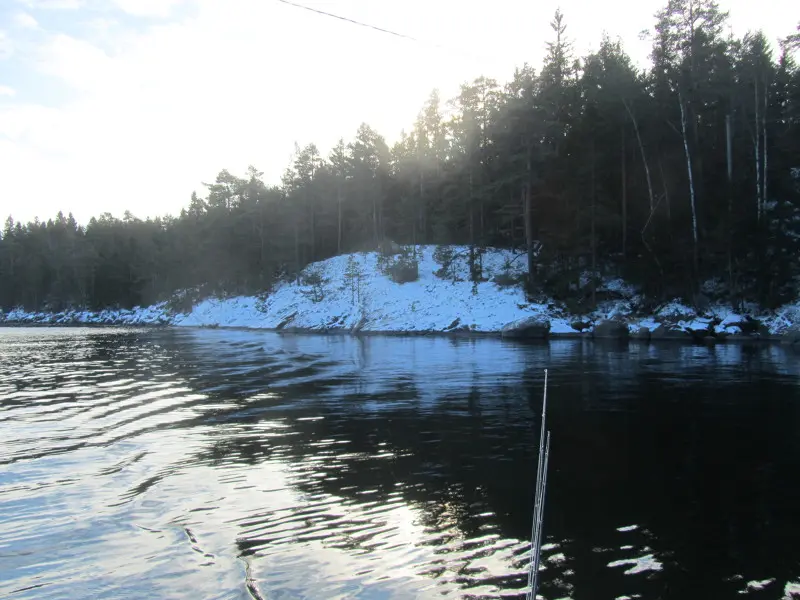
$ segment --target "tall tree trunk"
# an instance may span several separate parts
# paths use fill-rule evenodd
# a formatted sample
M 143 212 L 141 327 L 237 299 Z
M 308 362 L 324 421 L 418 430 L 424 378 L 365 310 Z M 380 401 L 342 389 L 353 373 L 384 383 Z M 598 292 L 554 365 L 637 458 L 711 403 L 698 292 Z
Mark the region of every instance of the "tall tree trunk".
M 698 235 L 697 218 L 695 198 L 695 191 L 692 164 L 687 135 L 686 111 L 682 97 L 679 93 L 679 102 L 681 114 L 682 135 L 688 175 L 692 221 L 693 251 L 693 261 L 694 275 L 695 281 L 699 274 Z
M 316 216 L 313 200 L 309 195 L 309 200 L 310 224 L 310 232 L 311 250 L 310 257 L 312 262 L 317 259 L 316 248 L 316 237 L 315 233 L 316 229 Z
M 596 309 L 596 292 L 597 270 L 596 215 L 596 191 L 595 162 L 596 158 L 595 153 L 595 142 L 592 138 L 591 149 L 591 216 L 591 247 L 592 291 L 592 306 Z
M 764 97 L 764 103 L 762 113 L 762 129 L 763 151 L 762 191 L 762 207 L 765 208 L 768 201 L 767 193 L 768 189 L 768 162 L 767 129 L 768 86 L 765 78 L 763 83 Z
M 342 185 L 340 180 L 337 184 L 337 255 L 340 255 L 342 251 Z
M 627 250 L 627 184 L 626 161 L 625 131 L 623 126 L 622 131 L 621 160 L 621 191 L 622 213 L 622 252 L 623 260 L 626 256 Z
M 733 254 L 733 167 L 732 140 L 732 127 L 731 114 L 726 114 L 726 151 L 727 173 L 727 249 L 729 289 L 732 296 L 734 293 Z
M 637 120 L 634 115 L 627 102 L 623 100 L 623 104 L 632 122 L 636 136 L 638 145 L 642 159 L 645 172 L 648 189 L 650 213 L 652 214 L 655 209 L 655 202 L 649 166 L 646 157 L 643 144 L 639 130 Z
M 755 117 L 754 140 L 755 167 L 756 171 L 756 193 L 757 215 L 758 220 L 760 223 L 762 212 L 762 199 L 761 194 L 762 190 L 761 183 L 760 134 L 761 126 L 759 116 L 759 107 L 758 78 L 754 78 L 754 97 Z
M 377 223 L 378 239 L 383 240 L 386 236 L 384 216 L 383 214 L 384 202 L 384 190 L 382 184 L 379 179 L 377 202 Z
M 663 168 L 663 164 L 660 155 L 658 161 L 662 184 L 663 190 L 663 194 L 665 201 L 666 205 L 667 219 L 670 226 L 669 232 L 671 237 L 671 203 L 669 198 L 669 194 L 667 182 Z
M 264 266 L 266 262 L 265 251 L 264 226 L 264 211 L 263 206 L 259 206 L 259 225 L 260 259 L 260 270 L 263 274 Z
M 424 232 L 425 214 L 425 198 L 424 171 L 422 165 L 422 160 L 419 156 L 419 199 L 418 218 L 420 227 Z M 415 246 L 416 244 L 416 222 L 414 228 Z
M 470 277 L 474 269 L 475 253 L 475 237 L 474 214 L 474 189 L 473 168 L 470 164 L 469 171 L 469 192 L 468 199 L 469 207 L 468 211 L 469 227 L 469 261 Z
M 296 282 L 299 286 L 300 280 L 301 261 L 300 256 L 299 233 L 298 219 L 295 215 L 294 224 L 294 239 L 295 261 Z
M 376 246 L 379 242 L 379 234 L 378 211 L 378 194 L 376 193 L 373 197 L 373 208 L 372 212 L 373 222 L 373 234 L 374 242 Z
M 529 141 L 527 147 L 526 176 L 526 180 L 523 186 L 523 211 L 527 258 L 528 280 L 529 286 L 534 282 L 535 265 L 532 214 L 532 149 Z

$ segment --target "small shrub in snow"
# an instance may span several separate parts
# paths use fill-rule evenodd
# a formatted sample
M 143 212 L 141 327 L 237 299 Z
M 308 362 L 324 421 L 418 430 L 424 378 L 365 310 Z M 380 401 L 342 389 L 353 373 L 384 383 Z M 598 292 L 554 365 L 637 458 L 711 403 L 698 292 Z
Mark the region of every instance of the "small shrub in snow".
M 407 263 L 398 261 L 391 265 L 388 269 L 390 278 L 396 283 L 400 284 L 412 282 L 418 280 L 419 276 L 418 269 L 418 264 L 416 261 Z
M 492 282 L 501 288 L 513 287 L 522 284 L 524 281 L 524 275 L 515 271 L 513 267 L 513 261 L 507 256 L 503 259 L 503 263 L 499 273 L 498 273 L 492 278 Z
M 397 255 L 403 253 L 406 249 L 393 241 L 389 239 L 384 239 L 378 246 L 378 250 L 381 255 L 389 257 Z
M 415 281 L 419 278 L 418 269 L 418 262 L 416 254 L 416 248 L 412 246 L 402 246 L 392 254 L 382 252 L 377 255 L 377 263 L 378 267 L 382 273 L 390 278 L 393 282 L 401 284 Z
M 166 307 L 169 312 L 175 314 L 186 314 L 191 313 L 195 305 L 200 299 L 202 293 L 200 288 L 194 288 L 177 292 L 175 295 L 166 302 Z
M 436 263 L 440 265 L 440 269 L 434 272 L 434 275 L 444 280 L 450 280 L 454 283 L 458 281 L 457 270 L 457 256 L 452 246 L 441 245 L 436 247 L 433 256 Z
M 389 275 L 389 271 L 391 267 L 396 261 L 395 257 L 399 255 L 408 254 L 408 250 L 407 247 L 400 246 L 394 242 L 388 239 L 378 244 L 377 261 L 378 266 L 382 273 Z
M 470 279 L 474 284 L 483 281 L 483 256 L 485 252 L 485 248 L 479 247 L 472 247 L 468 255 L 468 263 Z
M 327 281 L 323 278 L 322 273 L 318 268 L 310 268 L 301 275 L 301 285 L 311 288 L 308 290 L 301 290 L 302 294 L 310 298 L 315 303 L 321 302 L 324 298 L 324 286 Z
M 418 262 L 416 255 L 416 249 L 412 247 L 403 247 L 398 255 L 391 260 L 386 268 L 385 273 L 396 283 L 401 284 L 415 281 L 419 279 Z
M 492 280 L 497 286 L 503 288 L 512 287 L 517 285 L 521 283 L 521 278 L 518 276 L 508 272 L 501 272 L 496 275 Z
M 360 263 L 352 253 L 348 258 L 347 264 L 344 275 L 344 279 L 345 287 L 351 291 L 351 301 L 354 305 L 361 300 L 361 282 L 363 278 L 363 272 Z

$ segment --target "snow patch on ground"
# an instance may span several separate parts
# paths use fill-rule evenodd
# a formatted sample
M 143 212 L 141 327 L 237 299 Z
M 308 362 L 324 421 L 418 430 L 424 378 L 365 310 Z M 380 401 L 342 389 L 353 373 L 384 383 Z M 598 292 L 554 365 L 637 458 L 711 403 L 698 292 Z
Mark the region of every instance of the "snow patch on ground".
M 751 581 L 747 583 L 745 589 L 739 590 L 738 594 L 746 594 L 755 591 L 759 591 L 766 588 L 766 587 L 771 584 L 776 580 L 773 578 L 757 581 Z
M 557 543 L 549 543 L 541 545 L 541 549 L 542 551 L 546 551 L 553 550 L 559 548 L 559 544 Z
M 595 310 L 579 316 L 571 315 L 555 301 L 544 298 L 529 303 L 520 285 L 502 286 L 491 280 L 498 274 L 518 278 L 525 272 L 525 257 L 508 250 L 487 249 L 482 258 L 484 281 L 474 284 L 469 281 L 468 248 L 454 245 L 456 281 L 441 279 L 436 273 L 441 267 L 433 258 L 435 246 L 417 247 L 419 280 L 402 284 L 395 283 L 381 271 L 379 254 L 374 252 L 339 256 L 307 266 L 298 281 L 281 283 L 267 295 L 204 299 L 185 314 L 175 314 L 165 302 L 142 308 L 95 311 L 29 312 L 19 309 L 0 314 L 0 324 L 40 324 L 171 325 L 197 327 L 235 327 L 316 331 L 412 332 L 497 332 L 514 321 L 533 317 L 550 323 L 550 333 L 555 336 L 579 334 L 573 324 L 580 322 L 584 334 L 590 334 L 596 323 L 605 320 L 622 320 L 634 335 L 644 326 L 652 331 L 662 325 L 681 331 L 695 330 L 715 335 L 749 333 L 780 335 L 800 325 L 800 300 L 768 313 L 760 313 L 757 306 L 747 305 L 738 310 L 718 302 L 699 312 L 680 300 L 667 301 L 650 314 L 642 313 L 643 299 L 638 288 L 617 277 L 597 277 L 597 291 L 604 295 Z M 714 290 L 721 285 L 717 280 L 704 283 L 704 289 Z M 352 279 L 353 266 L 360 273 L 356 280 Z M 315 284 L 313 274 L 319 277 Z
M 618 560 L 610 563 L 607 566 L 612 568 L 622 566 L 632 565 L 631 568 L 625 571 L 626 575 L 636 574 L 648 571 L 659 571 L 663 569 L 662 564 L 651 554 L 649 554 L 644 556 L 636 558 Z
M 111 325 L 163 325 L 171 323 L 171 318 L 166 302 L 147 307 L 136 307 L 132 309 L 108 309 L 100 311 L 76 310 L 67 310 L 54 313 L 48 312 L 25 311 L 18 308 L 4 314 L 0 312 L 0 323 L 13 324 L 35 324 L 58 325 L 86 324 Z
M 294 282 L 282 284 L 263 300 L 255 297 L 241 297 L 224 300 L 209 299 L 197 305 L 191 313 L 174 319 L 175 325 L 192 326 L 216 325 L 261 328 L 297 328 L 305 330 L 351 330 L 358 325 L 359 331 L 390 332 L 405 332 L 465 330 L 479 332 L 495 332 L 511 322 L 528 317 L 538 317 L 551 321 L 552 332 L 574 332 L 568 319 L 561 315 L 553 303 L 529 303 L 520 287 L 501 287 L 490 281 L 474 284 L 467 281 L 466 248 L 455 247 L 462 256 L 457 262 L 458 281 L 444 280 L 433 274 L 441 267 L 433 259 L 434 246 L 426 246 L 419 249 L 419 280 L 398 285 L 379 269 L 377 253 L 346 255 L 309 265 L 301 276 L 301 283 Z M 503 271 L 504 265 L 516 257 L 511 251 L 493 250 L 483 256 L 484 276 L 489 279 Z M 360 273 L 360 281 L 348 283 L 347 273 L 351 255 Z M 323 281 L 315 285 L 302 284 L 310 273 L 318 273 Z M 517 260 L 511 274 L 519 274 L 524 265 Z

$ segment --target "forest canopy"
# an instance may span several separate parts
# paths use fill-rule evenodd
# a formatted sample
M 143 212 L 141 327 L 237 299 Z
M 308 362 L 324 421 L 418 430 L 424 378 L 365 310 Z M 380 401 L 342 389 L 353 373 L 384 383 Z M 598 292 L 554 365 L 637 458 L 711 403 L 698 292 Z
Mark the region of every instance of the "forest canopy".
M 373 249 L 387 238 L 401 244 L 462 244 L 471 247 L 471 260 L 486 246 L 515 248 L 529 260 L 527 286 L 562 297 L 582 274 L 614 273 L 638 284 L 654 299 L 678 295 L 694 299 L 709 278 L 722 282 L 731 301 L 754 301 L 769 307 L 797 297 L 800 271 L 800 75 L 795 59 L 800 43 L 800 30 L 773 47 L 760 31 L 734 39 L 726 26 L 727 15 L 713 0 L 669 0 L 651 27 L 651 65 L 638 71 L 619 41 L 604 35 L 596 52 L 582 58 L 574 54 L 563 14 L 556 12 L 544 62 L 538 70 L 528 64 L 516 69 L 505 86 L 485 76 L 463 84 L 457 97 L 445 101 L 433 90 L 410 129 L 392 146 L 366 123 L 324 157 L 313 143 L 297 148 L 279 184 L 268 184 L 254 166 L 241 178 L 224 169 L 176 216 L 139 219 L 127 211 L 121 220 L 105 212 L 84 225 L 61 213 L 46 222 L 5 222 L 0 239 L 0 308 L 130 307 L 160 300 L 181 289 L 202 286 L 209 292 L 256 292 L 316 261 L 344 252 Z

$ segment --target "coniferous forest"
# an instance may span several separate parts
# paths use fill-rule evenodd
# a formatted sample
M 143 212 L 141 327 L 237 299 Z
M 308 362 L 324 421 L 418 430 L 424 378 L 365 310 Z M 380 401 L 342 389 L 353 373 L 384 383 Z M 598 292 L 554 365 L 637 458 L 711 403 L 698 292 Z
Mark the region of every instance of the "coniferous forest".
M 484 76 L 462 85 L 459 95 L 449 101 L 434 91 L 424 103 L 411 129 L 392 147 L 366 123 L 324 157 L 313 143 L 298 148 L 279 185 L 267 184 L 254 166 L 241 179 L 223 169 L 202 195 L 194 194 L 180 215 L 141 220 L 129 212 L 120 220 L 105 212 L 84 226 L 61 214 L 46 222 L 17 223 L 7 219 L 0 240 L 0 306 L 58 310 L 68 307 L 128 307 L 165 298 L 176 290 L 200 286 L 207 292 L 257 292 L 313 262 L 343 252 L 374 249 L 386 238 L 401 244 L 464 244 L 474 264 L 484 246 L 514 247 L 528 263 L 527 286 L 564 299 L 581 273 L 614 274 L 639 284 L 652 299 L 672 297 L 697 298 L 704 282 L 716 278 L 731 302 L 754 301 L 768 308 L 797 297 L 800 278 L 800 72 L 794 57 L 800 45 L 800 32 L 773 46 L 761 32 L 732 38 L 723 12 L 713 0 L 669 0 L 651 28 L 651 64 L 645 72 L 637 70 L 619 42 L 605 36 L 597 52 L 583 58 L 574 54 L 563 14 L 555 13 L 544 65 L 519 67 L 505 86 Z

